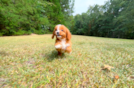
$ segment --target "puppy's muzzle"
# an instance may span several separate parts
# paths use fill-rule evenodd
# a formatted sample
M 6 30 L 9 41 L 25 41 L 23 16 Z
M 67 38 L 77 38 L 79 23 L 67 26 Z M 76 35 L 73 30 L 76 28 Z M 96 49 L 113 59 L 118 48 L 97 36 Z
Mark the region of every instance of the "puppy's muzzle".
M 59 33 L 60 32 L 57 32 L 57 36 L 60 36 Z
M 59 35 L 59 32 L 56 33 Z

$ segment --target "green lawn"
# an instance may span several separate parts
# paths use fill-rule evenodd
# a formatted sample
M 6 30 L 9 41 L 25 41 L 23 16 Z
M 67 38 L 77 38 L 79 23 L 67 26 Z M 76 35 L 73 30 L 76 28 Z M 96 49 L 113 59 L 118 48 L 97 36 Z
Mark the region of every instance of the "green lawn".
M 36 88 L 56 88 L 54 87 L 61 88 L 105 88 L 134 88 L 134 82 L 133 78 L 129 79 L 130 76 L 134 75 L 134 40 L 121 39 L 105 38 L 85 36 L 81 36 L 73 35 L 72 38 L 72 44 L 73 44 L 72 48 L 73 50 L 71 54 L 69 54 L 65 53 L 62 57 L 58 57 L 54 46 L 55 40 L 55 39 L 51 40 L 51 35 L 47 34 L 49 35 L 42 35 L 16 36 L 4 37 L 0 37 L 0 88 Z M 113 67 L 115 68 L 110 71 L 102 70 L 101 66 L 102 67 L 105 64 Z M 119 76 L 119 79 L 114 79 L 115 74 Z

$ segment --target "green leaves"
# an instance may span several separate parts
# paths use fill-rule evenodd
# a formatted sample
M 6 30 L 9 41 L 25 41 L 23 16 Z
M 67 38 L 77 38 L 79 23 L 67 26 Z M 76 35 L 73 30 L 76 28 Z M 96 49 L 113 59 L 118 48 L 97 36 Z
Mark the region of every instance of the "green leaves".
M 40 0 L 36 1 L 38 0 L 4 0 L 0 1 L 0 21 L 1 19 L 0 26 L 0 32 L 3 32 L 0 35 L 15 35 L 22 34 L 28 32 L 27 34 L 29 34 L 29 32 L 35 32 L 39 34 L 43 34 L 49 31 L 53 30 L 53 26 L 57 24 L 67 24 L 66 21 L 69 21 L 68 18 L 70 15 L 70 13 L 71 7 L 66 7 L 72 3 L 68 1 L 70 0 L 66 0 L 67 3 L 62 3 L 65 1 L 63 0 L 52 0 L 48 1 Z M 65 14 L 65 10 L 70 11 L 66 13 Z M 65 5 L 65 6 L 63 9 L 62 6 Z M 8 26 L 8 30 L 7 28 Z M 33 30 L 35 31 L 32 31 Z
M 74 17 L 75 25 L 73 29 L 73 33 L 76 34 L 96 36 L 106 37 L 123 38 L 134 38 L 134 25 L 133 27 L 134 22 L 133 17 L 134 19 L 134 1 L 129 0 L 110 0 L 105 3 L 105 5 L 101 6 L 98 5 L 90 6 L 87 12 L 80 15 L 77 15 Z M 79 31 L 82 29 L 84 31 Z

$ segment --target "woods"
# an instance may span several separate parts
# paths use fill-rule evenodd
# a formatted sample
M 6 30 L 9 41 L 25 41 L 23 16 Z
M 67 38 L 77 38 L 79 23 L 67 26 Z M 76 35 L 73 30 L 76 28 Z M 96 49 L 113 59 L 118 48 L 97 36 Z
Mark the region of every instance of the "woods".
M 134 37 L 134 4 L 134 0 L 110 0 L 106 2 L 105 5 L 101 6 L 97 5 L 93 6 L 90 6 L 87 12 L 80 15 L 79 14 L 74 17 L 74 29 L 71 31 L 75 34 L 83 35 L 96 36 L 104 37 L 121 38 L 126 38 L 133 39 Z
M 0 3 L 0 36 L 7 35 L 21 35 L 33 33 L 40 34 L 52 33 L 53 27 L 57 24 L 63 24 L 67 26 L 70 30 L 72 34 L 83 35 L 93 36 L 106 37 L 119 38 L 123 38 L 134 39 L 134 0 L 110 0 L 106 2 L 103 6 L 96 5 L 92 6 L 89 7 L 87 12 L 73 16 L 72 14 L 74 10 L 74 8 L 73 10 L 75 0 L 1 0 Z
M 52 31 L 55 24 L 64 23 L 62 24 L 68 25 L 69 21 L 69 16 L 72 14 L 73 10 L 72 11 L 73 3 L 75 1 L 65 0 L 1 0 L 0 3 L 0 35 L 20 35 L 34 33 L 38 34 L 42 34 L 47 33 Z

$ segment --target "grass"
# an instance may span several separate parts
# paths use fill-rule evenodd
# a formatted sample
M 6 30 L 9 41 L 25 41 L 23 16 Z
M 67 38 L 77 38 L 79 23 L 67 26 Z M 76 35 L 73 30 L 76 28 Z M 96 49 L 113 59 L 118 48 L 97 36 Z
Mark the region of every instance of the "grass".
M 52 41 L 50 34 L 45 35 L 22 36 L 0 37 L 0 87 L 5 88 L 56 88 L 111 88 L 134 88 L 134 80 L 129 80 L 128 77 L 134 75 L 134 40 L 121 39 L 105 38 L 82 36 L 73 35 L 72 38 L 72 42 L 73 46 L 72 47 L 73 51 L 72 54 L 69 54 L 65 53 L 62 57 L 58 57 L 54 45 L 55 40 L 53 40 Z M 110 71 L 106 71 L 101 68 L 104 64 L 114 67 L 115 68 Z M 114 79 L 114 75 L 118 75 L 120 79 Z

